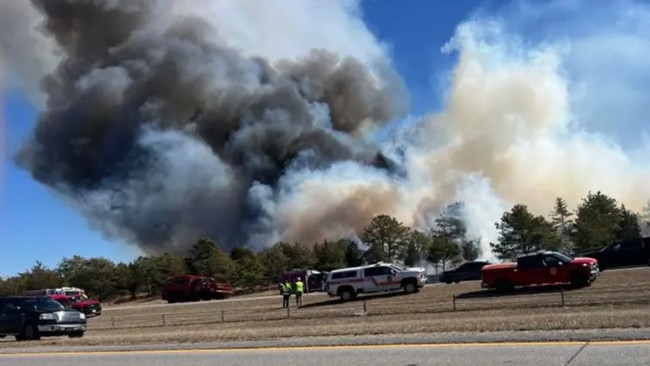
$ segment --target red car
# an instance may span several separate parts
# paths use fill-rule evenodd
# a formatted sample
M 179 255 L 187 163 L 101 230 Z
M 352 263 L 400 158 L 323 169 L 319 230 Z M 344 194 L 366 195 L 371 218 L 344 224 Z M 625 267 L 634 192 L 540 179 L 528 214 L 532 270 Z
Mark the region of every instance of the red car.
M 570 257 L 561 253 L 552 251 L 541 251 L 533 254 L 529 254 L 518 257 L 516 262 L 493 264 L 482 267 L 481 272 L 482 287 L 499 291 L 507 291 L 517 287 L 522 287 L 536 285 L 546 285 L 568 283 L 574 286 L 588 286 L 600 276 L 597 259 L 585 257 Z
M 75 309 L 83 313 L 88 317 L 97 316 L 101 315 L 102 311 L 101 303 L 97 300 L 88 298 L 83 290 L 73 287 L 63 287 L 61 288 L 51 289 L 31 290 L 24 293 L 28 296 L 47 296 L 60 303 L 67 308 Z
M 97 300 L 80 297 L 72 297 L 62 294 L 56 294 L 52 295 L 49 295 L 49 297 L 56 301 L 60 303 L 67 308 L 71 308 L 79 311 L 83 313 L 88 317 L 97 316 L 101 315 L 102 310 L 101 303 Z

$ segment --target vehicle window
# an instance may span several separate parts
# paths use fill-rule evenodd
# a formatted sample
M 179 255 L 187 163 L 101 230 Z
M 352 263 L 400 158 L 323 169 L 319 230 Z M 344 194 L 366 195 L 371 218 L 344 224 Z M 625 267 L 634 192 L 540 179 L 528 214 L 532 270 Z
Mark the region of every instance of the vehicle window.
M 474 262 L 469 266 L 468 270 L 475 271 L 477 271 L 481 269 L 485 264 L 482 262 Z
M 620 244 L 621 249 L 627 250 L 634 249 L 641 249 L 642 247 L 642 243 L 641 239 L 635 239 L 631 240 L 625 241 L 621 243 Z
M 22 307 L 26 309 L 31 309 L 45 311 L 57 311 L 65 309 L 62 304 L 52 299 L 46 298 L 40 298 L 36 299 L 26 299 L 22 301 Z
M 365 277 L 378 276 L 385 274 L 383 269 L 387 267 L 370 267 L 365 269 L 364 270 L 364 275 Z
M 541 256 L 535 255 L 532 255 L 528 256 L 522 257 L 518 259 L 518 266 L 524 268 L 532 268 L 543 267 L 542 258 Z
M 471 269 L 472 266 L 471 263 L 464 263 L 462 264 L 456 268 L 456 270 L 463 271 L 463 270 L 467 270 Z
M 0 299 L 0 312 L 5 312 L 14 310 L 17 308 L 8 300 L 4 299 Z
M 606 249 L 609 251 L 616 251 L 620 249 L 621 247 L 621 243 L 619 242 L 613 244 Z
M 545 255 L 544 257 L 544 261 L 547 267 L 548 266 L 558 266 L 561 261 L 561 259 L 552 254 L 550 255 Z
M 347 271 L 343 272 L 337 272 L 332 274 L 332 280 L 337 279 L 351 278 L 356 277 L 356 271 Z
M 567 263 L 572 261 L 573 259 L 573 257 L 567 255 L 559 252 L 557 252 L 553 254 L 553 255 L 560 260 Z

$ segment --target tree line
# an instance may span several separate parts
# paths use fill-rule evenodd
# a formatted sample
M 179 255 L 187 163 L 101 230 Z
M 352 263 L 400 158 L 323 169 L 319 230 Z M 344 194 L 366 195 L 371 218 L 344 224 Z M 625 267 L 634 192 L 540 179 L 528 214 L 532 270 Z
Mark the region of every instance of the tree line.
M 84 288 L 91 296 L 101 299 L 134 298 L 139 295 L 156 296 L 168 276 L 183 274 L 205 275 L 229 282 L 240 291 L 250 292 L 276 285 L 283 271 L 295 268 L 309 268 L 324 271 L 382 261 L 397 262 L 407 266 L 421 265 L 427 263 L 443 271 L 464 261 L 473 261 L 480 257 L 479 237 L 472 237 L 463 221 L 465 206 L 464 202 L 454 202 L 446 207 L 435 220 L 433 228 L 425 230 L 410 228 L 389 215 L 376 215 L 356 240 L 348 239 L 325 241 L 311 245 L 282 242 L 256 252 L 244 247 L 235 247 L 229 252 L 223 251 L 219 244 L 209 238 L 199 239 L 184 256 L 168 254 L 141 256 L 128 263 L 116 263 L 104 258 L 85 258 L 78 256 L 63 259 L 55 268 L 47 268 L 39 261 L 29 270 L 7 278 L 0 279 L 0 295 L 21 294 L 24 290 L 68 286 Z M 560 251 L 570 254 L 596 250 L 616 240 L 637 237 L 650 229 L 650 203 L 643 213 L 634 213 L 601 192 L 590 193 L 582 201 L 575 211 L 571 212 L 563 198 L 556 198 L 554 210 L 548 215 L 533 215 L 524 204 L 516 204 L 495 223 L 499 233 L 498 241 L 489 244 L 493 253 L 499 260 L 514 260 L 518 255 L 543 249 Z

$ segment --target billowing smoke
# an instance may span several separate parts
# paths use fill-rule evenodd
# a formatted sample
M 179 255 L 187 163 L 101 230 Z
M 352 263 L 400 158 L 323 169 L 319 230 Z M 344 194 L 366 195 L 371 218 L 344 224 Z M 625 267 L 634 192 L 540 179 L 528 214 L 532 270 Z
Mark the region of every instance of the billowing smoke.
M 38 180 L 62 193 L 102 232 L 135 244 L 148 252 L 183 251 L 199 236 L 214 236 L 227 248 L 241 243 L 258 248 L 280 240 L 309 242 L 358 234 L 374 214 L 388 213 L 414 227 L 428 228 L 445 205 L 458 200 L 466 201 L 466 219 L 471 236 L 482 238 L 483 257 L 490 257 L 488 242 L 496 239 L 494 223 L 513 203 L 524 202 L 537 214 L 548 214 L 556 196 L 562 196 L 574 207 L 589 190 L 601 190 L 638 211 L 650 195 L 650 169 L 647 144 L 632 153 L 582 119 L 585 103 L 576 106 L 575 86 L 566 78 L 567 50 L 554 42 L 532 49 L 511 36 L 498 24 L 473 20 L 461 25 L 444 51 L 458 55 L 443 110 L 417 119 L 380 145 L 369 138 L 376 129 L 405 116 L 409 96 L 384 51 L 359 21 L 357 2 L 255 1 L 81 1 L 34 0 L 32 19 L 44 18 L 44 29 L 62 55 L 56 67 L 44 67 L 42 87 L 48 100 L 32 137 L 18 154 L 18 162 Z
M 175 16 L 162 27 L 160 21 L 174 14 L 171 2 L 139 1 L 77 1 L 39 0 L 32 3 L 45 16 L 44 29 L 55 41 L 64 56 L 54 72 L 47 75 L 42 83 L 47 96 L 47 108 L 40 115 L 34 135 L 18 154 L 18 162 L 32 173 L 35 179 L 69 196 L 106 232 L 125 237 L 149 250 L 174 250 L 188 246 L 200 235 L 210 235 L 228 246 L 247 242 L 249 232 L 266 212 L 259 205 L 259 190 L 281 190 L 280 180 L 290 171 L 326 169 L 336 162 L 345 161 L 387 170 L 386 158 L 362 137 L 370 130 L 400 116 L 406 109 L 404 89 L 399 78 L 384 64 L 371 69 L 353 57 L 343 57 L 327 50 L 315 49 L 303 57 L 280 60 L 272 64 L 264 58 L 246 56 L 219 36 L 218 30 L 198 16 Z

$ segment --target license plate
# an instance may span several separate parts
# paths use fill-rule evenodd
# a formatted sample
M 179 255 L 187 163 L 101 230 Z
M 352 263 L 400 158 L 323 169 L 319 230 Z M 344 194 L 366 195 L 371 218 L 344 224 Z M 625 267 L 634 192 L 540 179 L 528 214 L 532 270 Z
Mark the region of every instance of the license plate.
M 92 313 L 96 313 L 96 310 L 92 310 Z

